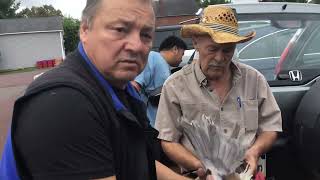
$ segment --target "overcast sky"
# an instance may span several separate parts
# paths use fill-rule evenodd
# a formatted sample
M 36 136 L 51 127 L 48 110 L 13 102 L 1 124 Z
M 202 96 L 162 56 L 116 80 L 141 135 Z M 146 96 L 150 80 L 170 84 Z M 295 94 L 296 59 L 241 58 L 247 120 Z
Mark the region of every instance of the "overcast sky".
M 22 9 L 26 7 L 39 6 L 41 6 L 45 4 L 50 5 L 50 4 L 54 6 L 56 10 L 57 9 L 58 9 L 62 11 L 63 15 L 68 16 L 70 15 L 71 16 L 75 18 L 79 18 L 79 20 L 81 16 L 81 12 L 85 6 L 86 0 L 16 0 L 18 3 L 19 1 L 21 2 L 20 9 Z

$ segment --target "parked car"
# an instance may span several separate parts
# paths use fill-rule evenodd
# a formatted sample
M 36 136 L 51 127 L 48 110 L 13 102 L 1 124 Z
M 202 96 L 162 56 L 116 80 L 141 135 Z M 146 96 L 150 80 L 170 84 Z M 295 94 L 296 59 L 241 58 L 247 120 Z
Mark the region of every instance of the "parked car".
M 267 179 L 285 180 L 316 179 L 320 179 L 320 143 L 318 142 L 320 138 L 320 20 L 320 5 L 313 4 L 291 3 L 260 2 L 251 4 L 226 4 L 236 9 L 238 16 L 240 31 L 240 35 L 253 30 L 257 32 L 257 36 L 252 40 L 246 43 L 237 45 L 237 55 L 235 59 L 254 67 L 262 73 L 267 79 L 282 112 L 283 124 L 283 130 L 274 146 L 266 156 L 266 169 Z M 181 25 L 165 27 L 158 28 L 156 33 L 167 34 L 174 32 L 174 34 L 180 36 L 180 31 Z M 193 50 L 191 41 L 187 40 L 190 50 L 186 51 L 182 62 L 179 68 L 192 61 Z M 155 42 L 162 40 L 156 38 Z M 157 38 L 161 37 L 156 35 Z

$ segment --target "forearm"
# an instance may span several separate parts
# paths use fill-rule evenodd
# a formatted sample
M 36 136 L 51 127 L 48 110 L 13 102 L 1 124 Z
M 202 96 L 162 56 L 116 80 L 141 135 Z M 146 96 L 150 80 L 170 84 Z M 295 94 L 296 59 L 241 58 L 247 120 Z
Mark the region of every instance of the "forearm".
M 270 149 L 272 145 L 275 141 L 277 137 L 277 133 L 275 132 L 262 132 L 257 138 L 254 144 L 247 150 L 245 154 L 245 158 L 246 162 L 250 165 L 250 170 L 252 174 L 255 174 L 257 168 L 257 164 L 260 156 L 266 152 Z
M 193 154 L 180 144 L 179 143 L 164 141 L 162 139 L 161 143 L 163 150 L 168 157 L 173 161 L 184 168 L 188 170 L 195 170 L 201 167 L 201 161 L 194 156 Z
M 277 132 L 262 132 L 257 138 L 255 142 L 252 147 L 249 148 L 249 150 L 255 153 L 258 157 L 265 153 L 270 149 L 277 138 Z
M 188 178 L 180 175 L 174 172 L 170 169 L 162 164 L 160 162 L 156 161 L 156 165 L 157 179 L 160 180 L 192 180 Z

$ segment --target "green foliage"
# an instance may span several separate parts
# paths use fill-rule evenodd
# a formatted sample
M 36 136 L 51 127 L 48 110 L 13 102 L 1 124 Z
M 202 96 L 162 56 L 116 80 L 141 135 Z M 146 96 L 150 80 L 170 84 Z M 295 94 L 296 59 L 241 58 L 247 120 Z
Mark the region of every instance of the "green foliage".
M 77 45 L 79 41 L 79 33 L 80 21 L 77 19 L 75 19 L 70 17 L 66 17 L 63 19 L 64 35 L 64 45 L 66 53 L 67 54 L 71 52 L 75 49 L 76 49 Z
M 16 10 L 19 9 L 20 6 L 20 2 L 16 3 L 15 4 L 15 0 L 0 0 L 0 19 L 10 18 L 14 18 L 16 15 Z
M 37 7 L 33 6 L 30 10 L 30 8 L 26 8 L 22 10 L 22 11 L 17 14 L 17 17 L 42 17 L 59 16 L 63 16 L 61 11 L 60 10 L 56 10 L 52 5 L 42 5 L 44 6 Z

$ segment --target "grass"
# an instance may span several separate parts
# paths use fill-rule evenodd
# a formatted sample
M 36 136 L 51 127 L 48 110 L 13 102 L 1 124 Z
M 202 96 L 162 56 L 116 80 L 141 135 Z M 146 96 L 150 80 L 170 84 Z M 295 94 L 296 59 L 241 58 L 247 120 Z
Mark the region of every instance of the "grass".
M 5 70 L 0 70 L 0 75 L 10 74 L 17 73 L 28 72 L 36 70 L 36 67 L 28 67 L 28 68 L 14 69 L 16 70 L 11 69 Z

